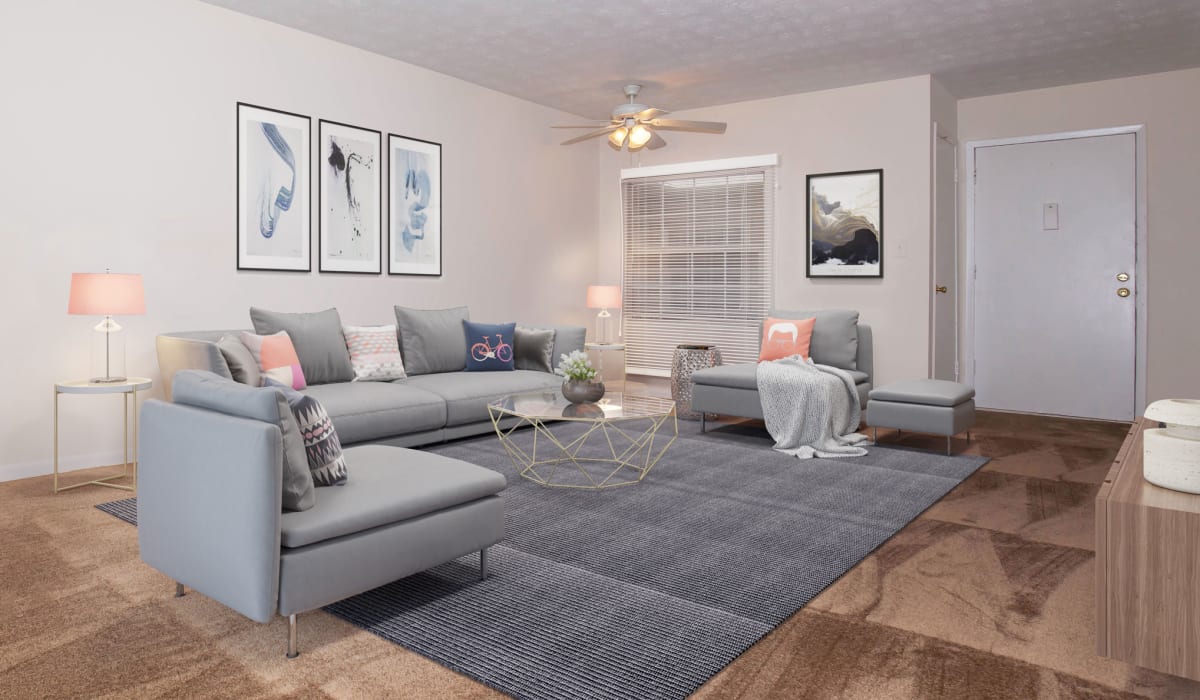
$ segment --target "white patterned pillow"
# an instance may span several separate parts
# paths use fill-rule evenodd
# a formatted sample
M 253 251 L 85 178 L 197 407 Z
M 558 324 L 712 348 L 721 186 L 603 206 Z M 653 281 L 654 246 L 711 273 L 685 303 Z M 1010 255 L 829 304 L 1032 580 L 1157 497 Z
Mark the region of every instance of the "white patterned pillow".
M 388 381 L 407 378 L 399 348 L 396 325 L 384 326 L 345 326 L 343 330 L 355 375 L 353 381 Z

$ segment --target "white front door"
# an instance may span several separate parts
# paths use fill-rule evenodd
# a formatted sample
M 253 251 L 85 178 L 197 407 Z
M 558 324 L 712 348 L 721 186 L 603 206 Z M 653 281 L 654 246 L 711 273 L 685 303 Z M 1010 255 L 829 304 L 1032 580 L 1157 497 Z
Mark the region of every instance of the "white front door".
M 953 143 L 939 137 L 935 133 L 934 178 L 933 284 L 930 291 L 932 311 L 931 376 L 936 379 L 957 380 L 958 367 L 957 286 L 956 282 L 957 248 L 955 219 L 956 215 L 955 200 L 957 196 L 955 173 L 956 148 Z
M 1136 171 L 1133 133 L 980 147 L 975 152 L 974 221 L 974 380 L 979 408 L 1128 421 L 1135 415 Z

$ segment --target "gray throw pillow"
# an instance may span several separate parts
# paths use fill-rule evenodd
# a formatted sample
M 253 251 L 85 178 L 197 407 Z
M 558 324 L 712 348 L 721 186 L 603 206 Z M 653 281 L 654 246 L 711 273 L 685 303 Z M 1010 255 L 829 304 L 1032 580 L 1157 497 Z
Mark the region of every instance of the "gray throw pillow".
M 515 369 L 538 371 L 553 373 L 554 349 L 556 331 L 552 329 L 529 328 L 518 325 L 515 330 L 514 339 Z
M 340 316 L 335 308 L 313 313 L 282 313 L 251 307 L 250 316 L 257 335 L 270 335 L 286 330 L 293 343 L 307 384 L 320 384 L 352 381 L 355 376 L 343 332 Z
M 847 370 L 857 370 L 858 328 L 859 311 L 849 310 L 828 310 L 806 311 L 771 310 L 768 315 L 773 318 L 790 319 L 800 319 L 815 318 L 810 349 L 810 355 L 814 362 Z
M 173 402 L 206 409 L 234 416 L 257 420 L 278 425 L 283 437 L 283 483 L 282 506 L 285 510 L 296 511 L 309 510 L 315 503 L 314 484 L 300 427 L 286 397 L 277 389 L 249 387 L 207 371 L 197 370 L 183 370 L 176 373 L 173 382 Z
M 233 380 L 240 383 L 256 387 L 262 385 L 261 372 L 253 355 L 237 336 L 232 334 L 225 334 L 220 339 L 217 344 L 229 368 Z
M 406 372 L 410 376 L 435 373 L 461 371 L 466 368 L 466 350 L 464 346 L 463 321 L 469 320 L 469 311 L 467 307 L 432 310 L 426 310 L 395 306 L 395 312 L 401 353 Z
M 268 386 L 277 389 L 286 399 L 303 435 L 308 467 L 316 487 L 342 485 L 348 480 L 348 472 L 340 441 L 331 419 L 321 403 L 315 398 L 302 393 L 273 379 L 267 379 Z

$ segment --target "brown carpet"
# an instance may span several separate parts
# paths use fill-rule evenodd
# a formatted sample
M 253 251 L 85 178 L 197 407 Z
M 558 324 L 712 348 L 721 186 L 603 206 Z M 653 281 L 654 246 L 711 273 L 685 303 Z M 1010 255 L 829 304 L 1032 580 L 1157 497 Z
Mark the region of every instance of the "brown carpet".
M 1126 426 L 985 413 L 969 447 L 960 439 L 955 448 L 992 457 L 992 461 L 698 691 L 700 698 L 1200 698 L 1200 685 L 1094 656 L 1093 497 L 1123 438 Z M 51 496 L 48 476 L 0 484 L 0 697 L 348 697 L 483 698 L 500 694 L 320 611 L 301 616 L 302 655 L 291 662 L 283 657 L 286 627 L 282 619 L 261 626 L 196 593 L 175 600 L 171 581 L 139 562 L 135 529 L 91 507 L 126 494 L 92 486 Z M 940 448 L 942 439 L 905 434 L 902 444 Z M 100 469 L 69 474 L 67 482 Z

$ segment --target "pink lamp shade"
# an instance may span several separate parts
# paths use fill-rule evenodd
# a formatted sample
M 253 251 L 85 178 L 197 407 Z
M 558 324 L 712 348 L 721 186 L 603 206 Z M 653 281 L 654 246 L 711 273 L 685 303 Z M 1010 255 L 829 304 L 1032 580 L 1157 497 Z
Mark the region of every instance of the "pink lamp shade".
M 103 273 L 72 273 L 68 310 L 68 314 L 77 315 L 127 315 L 144 314 L 145 310 L 142 275 L 138 274 Z
M 622 294 L 620 286 L 612 285 L 593 285 L 588 287 L 587 296 L 587 308 L 614 309 L 622 308 Z

